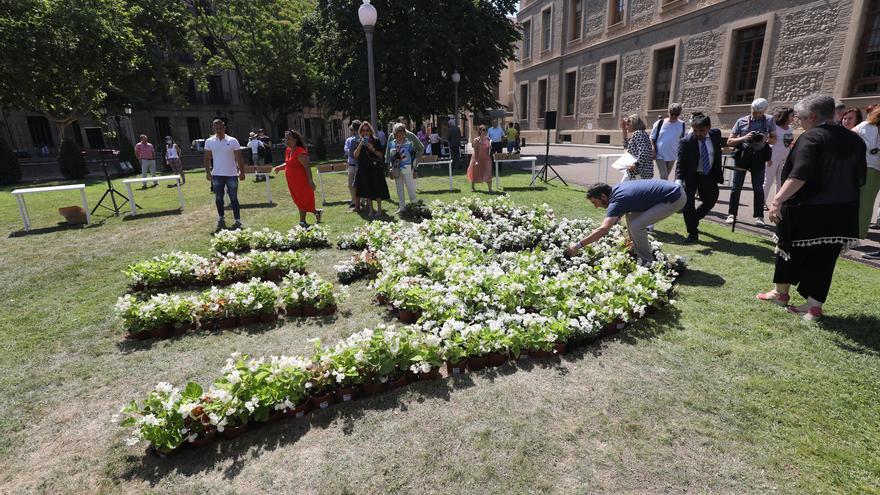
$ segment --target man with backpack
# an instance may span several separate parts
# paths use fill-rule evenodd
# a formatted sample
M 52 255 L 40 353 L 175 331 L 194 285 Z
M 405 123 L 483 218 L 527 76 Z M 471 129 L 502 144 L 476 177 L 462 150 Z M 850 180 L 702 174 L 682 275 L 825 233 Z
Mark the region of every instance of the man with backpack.
M 660 179 L 667 180 L 674 167 L 678 156 L 680 140 L 685 136 L 686 124 L 678 118 L 682 112 L 682 105 L 678 103 L 671 103 L 668 112 L 668 118 L 658 118 L 653 127 L 651 134 L 651 140 L 654 150 L 654 156 Z
M 733 225 L 739 206 L 740 198 L 746 172 L 750 173 L 754 196 L 753 207 L 753 214 L 756 226 L 762 227 L 766 225 L 763 219 L 765 199 L 763 192 L 763 186 L 766 164 L 771 158 L 771 145 L 776 143 L 776 124 L 772 117 L 768 116 L 764 113 L 768 106 L 768 101 L 762 97 L 753 101 L 751 105 L 751 113 L 737 120 L 727 141 L 727 145 L 735 148 L 734 158 L 736 170 L 733 177 L 733 182 L 729 204 L 729 214 L 725 222 Z

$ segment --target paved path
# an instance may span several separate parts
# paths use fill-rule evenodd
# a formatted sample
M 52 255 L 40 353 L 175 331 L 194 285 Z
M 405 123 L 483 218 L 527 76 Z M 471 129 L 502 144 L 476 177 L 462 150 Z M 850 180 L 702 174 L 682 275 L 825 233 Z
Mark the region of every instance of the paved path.
M 612 154 L 621 152 L 621 148 L 597 146 L 588 146 L 550 145 L 549 162 L 554 168 L 567 182 L 585 186 L 596 182 L 598 169 L 596 157 L 600 154 Z M 736 230 L 742 230 L 766 237 L 772 236 L 774 232 L 773 227 L 756 227 L 751 216 L 752 192 L 750 180 L 747 176 L 741 200 Z M 844 256 L 880 268 L 880 263 L 861 259 L 861 253 L 880 249 L 880 230 L 872 229 L 869 233 L 869 238 L 859 247 L 850 251 Z M 720 223 L 726 218 L 729 205 L 730 186 L 722 183 L 718 203 L 706 219 Z M 538 156 L 539 168 L 543 161 L 545 146 L 527 146 L 522 149 L 522 155 Z M 621 173 L 611 168 L 608 181 L 613 184 L 619 181 Z M 875 215 L 880 201 L 880 196 L 874 208 Z M 727 172 L 729 177 L 732 172 Z

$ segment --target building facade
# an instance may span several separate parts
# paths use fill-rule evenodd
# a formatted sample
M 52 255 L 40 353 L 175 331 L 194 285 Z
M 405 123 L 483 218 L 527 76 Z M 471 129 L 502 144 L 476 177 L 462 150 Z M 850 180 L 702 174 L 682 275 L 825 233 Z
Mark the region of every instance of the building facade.
M 619 122 L 623 116 L 637 112 L 650 124 L 674 102 L 683 103 L 685 114 L 700 111 L 710 115 L 714 125 L 727 133 L 737 118 L 748 113 L 751 100 L 763 96 L 770 101 L 770 108 L 793 105 L 800 98 L 815 92 L 827 92 L 848 106 L 863 108 L 880 100 L 880 0 L 778 0 L 771 2 L 748 0 L 523 0 L 516 19 L 524 31 L 519 50 L 514 93 L 516 116 L 527 139 L 542 141 L 545 111 L 557 111 L 556 141 L 588 144 L 621 144 Z
M 165 136 L 172 136 L 185 151 L 194 140 L 205 139 L 212 134 L 212 123 L 215 118 L 223 118 L 227 123 L 228 133 L 244 144 L 249 132 L 262 128 L 276 142 L 281 140 L 286 129 L 299 129 L 309 142 L 315 143 L 321 136 L 327 145 L 338 144 L 347 137 L 346 122 L 339 113 L 328 117 L 321 108 L 308 107 L 280 118 L 278 122 L 268 122 L 253 115 L 241 96 L 235 76 L 230 70 L 208 77 L 208 91 L 198 91 L 193 81 L 186 95 L 187 105 L 157 104 L 147 108 L 134 108 L 131 116 L 121 115 L 118 121 L 120 132 L 134 142 L 140 134 L 146 134 L 152 143 L 163 143 Z M 26 111 L 3 109 L 0 125 L 0 136 L 11 144 L 12 148 L 24 156 L 39 157 L 43 154 L 53 158 L 61 141 L 55 124 L 42 115 Z M 65 137 L 73 139 L 83 150 L 96 150 L 114 145 L 105 138 L 105 131 L 117 131 L 117 122 L 114 112 L 122 109 L 111 109 L 104 122 L 91 117 L 84 117 L 65 128 Z

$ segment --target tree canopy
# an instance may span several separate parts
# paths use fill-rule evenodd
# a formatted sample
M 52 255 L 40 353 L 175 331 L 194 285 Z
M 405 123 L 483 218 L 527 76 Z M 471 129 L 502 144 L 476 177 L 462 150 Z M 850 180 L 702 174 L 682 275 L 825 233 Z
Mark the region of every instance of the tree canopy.
M 400 115 L 418 117 L 423 115 L 452 113 L 454 88 L 449 76 L 457 69 L 461 76 L 459 87 L 460 106 L 477 111 L 498 107 L 495 93 L 501 72 L 514 56 L 514 47 L 521 34 L 509 15 L 516 12 L 516 0 L 411 0 L 407 2 L 377 0 L 372 3 L 379 13 L 373 44 L 379 117 L 384 120 Z M 359 116 L 369 115 L 366 39 L 357 14 L 360 2 L 348 0 L 319 0 L 317 9 L 308 18 L 304 27 L 307 52 L 317 72 L 318 94 L 329 107 Z

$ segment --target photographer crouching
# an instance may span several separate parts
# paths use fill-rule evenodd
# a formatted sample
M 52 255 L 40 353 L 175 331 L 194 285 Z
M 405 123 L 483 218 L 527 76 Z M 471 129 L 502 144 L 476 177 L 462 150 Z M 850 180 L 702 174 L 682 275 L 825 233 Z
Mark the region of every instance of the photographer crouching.
M 753 214 L 756 226 L 764 227 L 765 223 L 763 218 L 765 202 L 763 191 L 763 186 L 766 164 L 771 158 L 771 149 L 769 145 L 775 144 L 777 138 L 775 121 L 764 113 L 768 106 L 767 99 L 759 98 L 753 101 L 751 105 L 751 114 L 740 118 L 736 122 L 727 141 L 727 145 L 735 148 L 734 157 L 736 168 L 742 169 L 735 171 L 729 204 L 729 214 L 725 223 L 732 224 L 735 220 L 739 206 L 741 193 L 745 178 L 746 170 L 750 173 L 754 197 L 753 206 Z

